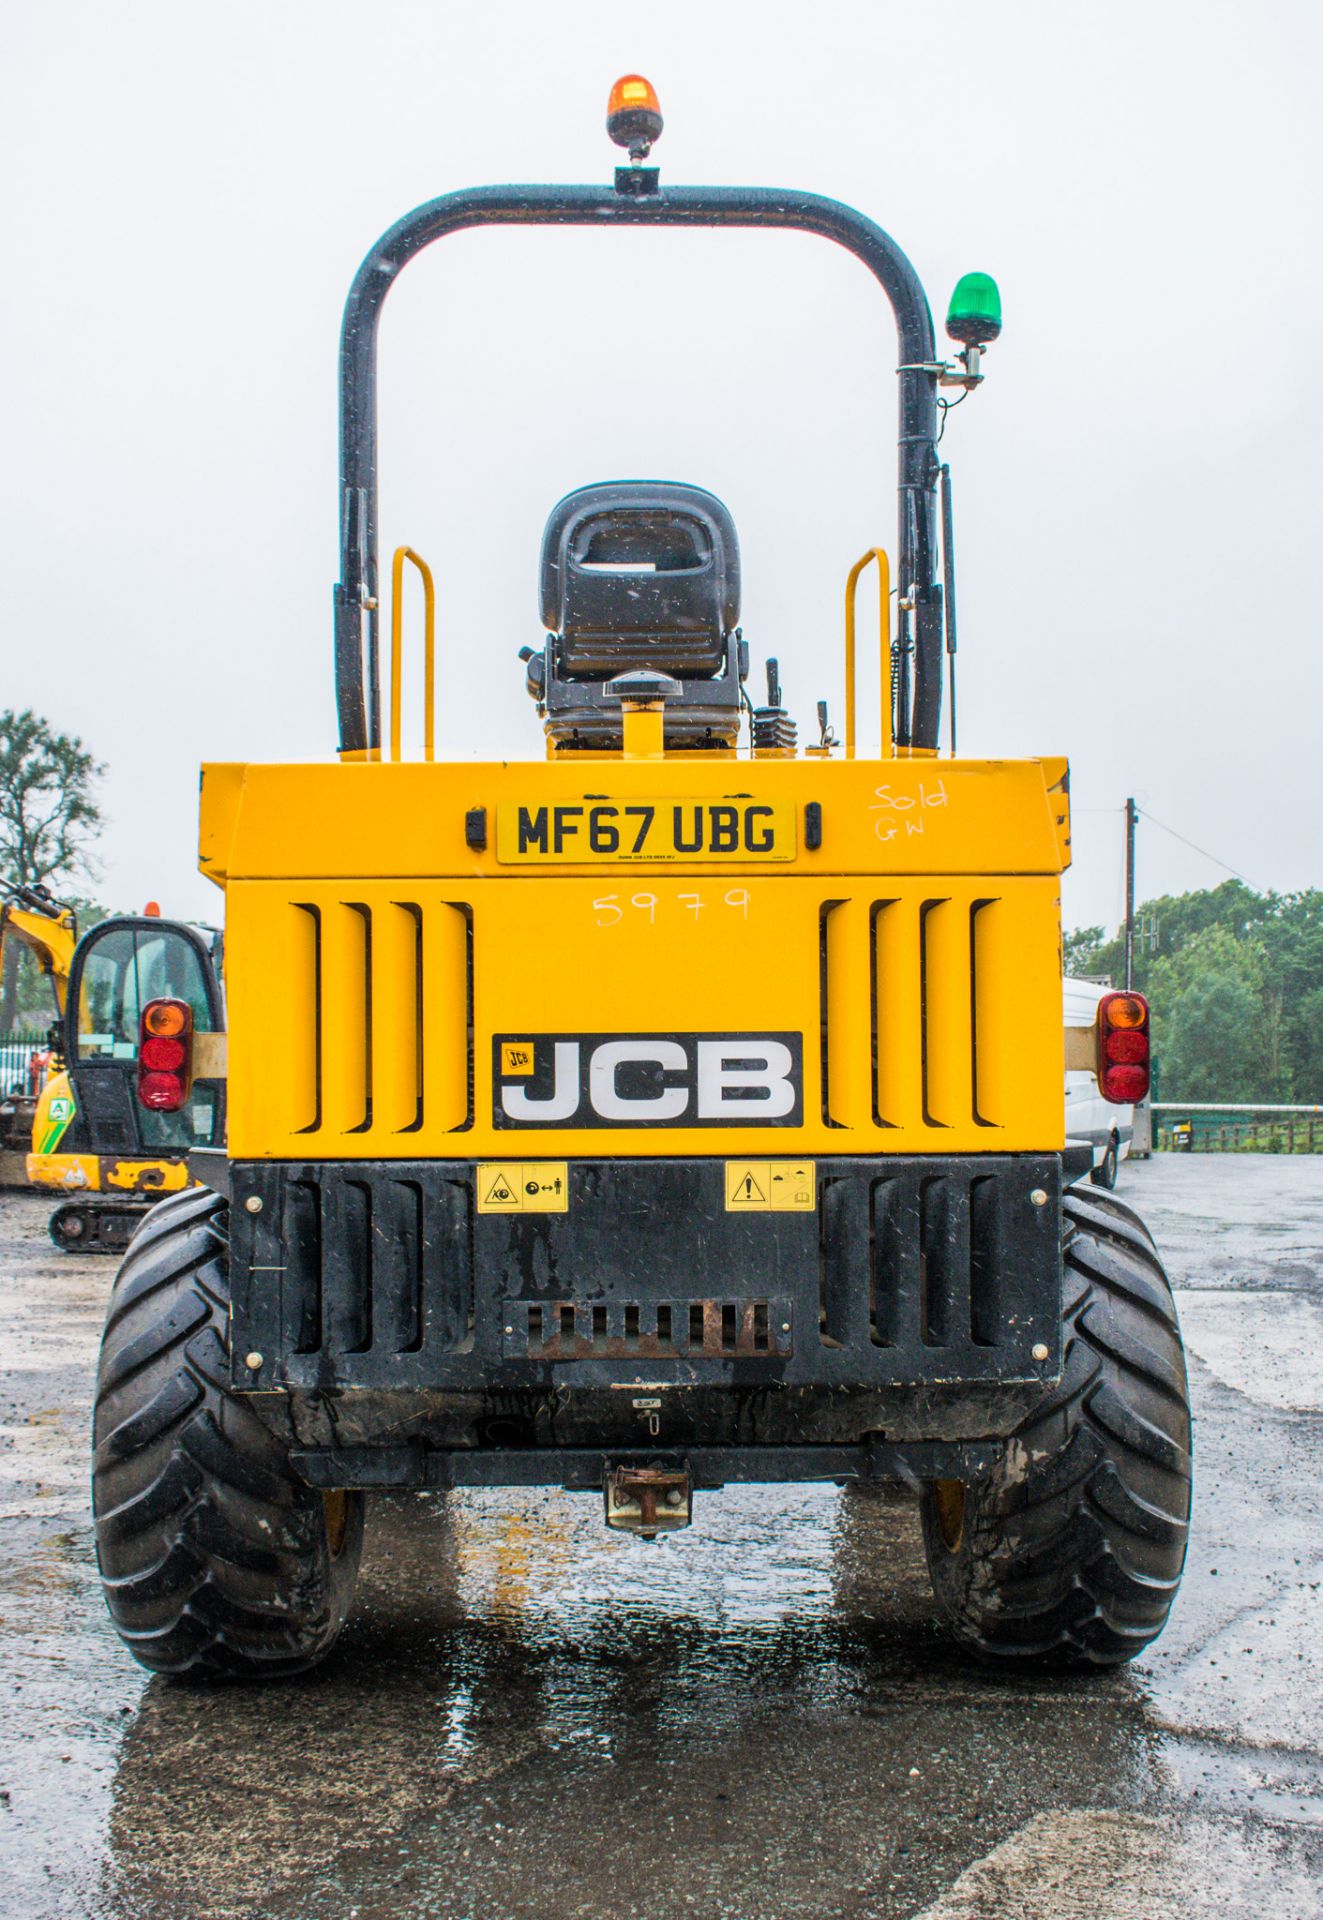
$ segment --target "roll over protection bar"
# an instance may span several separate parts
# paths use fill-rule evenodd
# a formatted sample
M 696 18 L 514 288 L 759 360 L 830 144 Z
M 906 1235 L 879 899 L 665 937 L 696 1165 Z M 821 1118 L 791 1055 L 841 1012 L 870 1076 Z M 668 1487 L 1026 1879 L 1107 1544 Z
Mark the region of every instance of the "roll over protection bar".
M 942 622 L 941 587 L 935 582 L 936 385 L 934 332 L 926 296 L 911 263 L 888 234 L 853 208 L 820 195 L 763 188 L 680 187 L 633 193 L 603 186 L 540 186 L 481 187 L 441 196 L 410 212 L 386 231 L 362 263 L 349 292 L 342 325 L 340 356 L 340 581 L 335 590 L 335 674 L 341 752 L 379 750 L 381 742 L 379 645 L 376 351 L 380 311 L 395 278 L 413 256 L 446 234 L 480 226 L 526 225 L 743 227 L 799 230 L 819 234 L 852 252 L 878 279 L 892 306 L 900 345 L 897 580 L 900 600 L 913 612 L 915 663 L 912 720 L 907 696 L 898 700 L 897 743 L 936 749 L 940 719 Z M 363 642 L 364 614 L 367 622 L 366 679 Z M 901 693 L 907 694 L 902 658 Z

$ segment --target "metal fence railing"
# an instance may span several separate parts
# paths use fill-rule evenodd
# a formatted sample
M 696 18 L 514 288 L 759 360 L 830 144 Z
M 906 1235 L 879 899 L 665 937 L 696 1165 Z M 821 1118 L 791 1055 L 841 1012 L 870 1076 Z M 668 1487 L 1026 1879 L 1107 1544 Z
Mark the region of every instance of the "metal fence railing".
M 29 1063 L 32 1052 L 46 1049 L 48 1041 L 47 1029 L 34 1029 L 26 1032 L 12 1032 L 0 1040 L 0 1095 L 6 1095 L 13 1091 L 27 1092 L 29 1081 Z
M 1323 1153 L 1323 1105 L 1196 1103 L 1165 1101 L 1153 1103 L 1155 1150 L 1163 1151 Z

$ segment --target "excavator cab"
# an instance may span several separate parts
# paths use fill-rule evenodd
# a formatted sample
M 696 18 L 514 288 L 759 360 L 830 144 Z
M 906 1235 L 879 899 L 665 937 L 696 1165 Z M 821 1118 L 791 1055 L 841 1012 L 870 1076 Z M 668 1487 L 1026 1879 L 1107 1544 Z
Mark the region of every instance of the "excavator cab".
M 68 1250 L 114 1252 L 124 1248 L 151 1201 L 191 1184 L 186 1159 L 189 1151 L 219 1146 L 224 1137 L 224 1079 L 194 1077 L 178 1107 L 155 1110 L 137 1098 L 142 1075 L 141 1026 L 144 1009 L 162 998 L 187 1004 L 197 1033 L 223 1029 L 223 999 L 208 932 L 149 915 L 113 917 L 88 930 L 74 954 L 64 1012 L 62 1043 L 66 1070 L 53 1076 L 38 1106 L 28 1169 L 34 1183 L 59 1189 L 66 1197 L 52 1216 L 49 1229 L 56 1245 Z

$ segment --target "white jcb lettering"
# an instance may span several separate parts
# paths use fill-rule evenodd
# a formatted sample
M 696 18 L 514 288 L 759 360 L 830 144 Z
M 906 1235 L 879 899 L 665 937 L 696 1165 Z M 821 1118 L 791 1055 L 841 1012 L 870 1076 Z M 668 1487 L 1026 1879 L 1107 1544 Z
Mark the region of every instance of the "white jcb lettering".
M 597 1045 L 589 1065 L 589 1099 L 594 1110 L 603 1120 L 639 1123 L 674 1120 L 685 1112 L 690 1094 L 685 1086 L 664 1086 L 658 1092 L 632 1096 L 621 1095 L 618 1085 L 618 1068 L 631 1064 L 647 1064 L 665 1071 L 684 1072 L 688 1064 L 684 1048 L 676 1041 L 658 1040 L 650 1041 L 612 1041 Z
M 764 1126 L 799 1121 L 799 1041 L 762 1035 L 655 1035 L 573 1038 L 523 1032 L 517 1037 L 493 1036 L 495 1123 L 525 1126 Z
M 571 1118 L 577 1111 L 580 1101 L 579 1042 L 557 1041 L 554 1047 L 553 1087 L 549 1096 L 541 1098 L 531 1097 L 523 1084 L 502 1083 L 500 1091 L 502 1109 L 509 1118 L 532 1123 L 560 1122 Z
M 697 1044 L 697 1110 L 699 1120 L 746 1121 L 754 1125 L 791 1114 L 795 1104 L 795 1091 L 791 1079 L 794 1063 L 790 1049 L 782 1042 L 767 1040 L 699 1040 Z

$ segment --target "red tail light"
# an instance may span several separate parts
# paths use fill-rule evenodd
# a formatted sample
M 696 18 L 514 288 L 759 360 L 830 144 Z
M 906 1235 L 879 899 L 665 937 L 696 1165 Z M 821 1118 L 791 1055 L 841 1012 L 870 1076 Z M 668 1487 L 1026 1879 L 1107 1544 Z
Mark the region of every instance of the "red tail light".
M 186 1002 L 172 999 L 156 999 L 142 1009 L 138 1057 L 137 1097 L 140 1105 L 152 1111 L 171 1112 L 179 1110 L 187 1098 L 191 1082 L 192 1011 Z
M 1097 1010 L 1097 1075 L 1102 1098 L 1116 1104 L 1133 1104 L 1148 1095 L 1150 1081 L 1150 1028 L 1148 1004 L 1142 995 L 1130 992 L 1116 992 L 1103 995 Z

